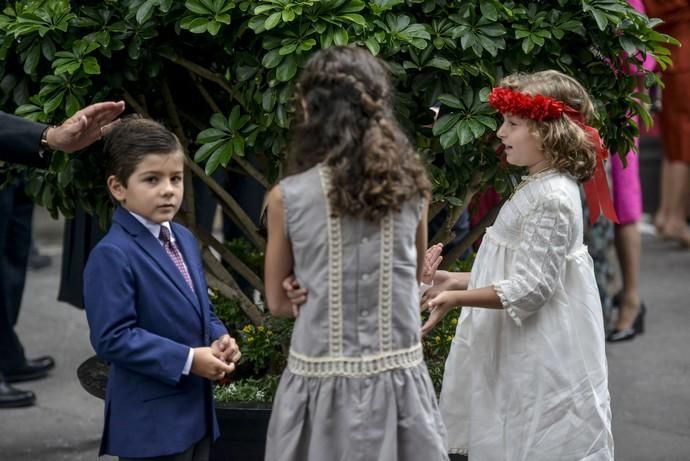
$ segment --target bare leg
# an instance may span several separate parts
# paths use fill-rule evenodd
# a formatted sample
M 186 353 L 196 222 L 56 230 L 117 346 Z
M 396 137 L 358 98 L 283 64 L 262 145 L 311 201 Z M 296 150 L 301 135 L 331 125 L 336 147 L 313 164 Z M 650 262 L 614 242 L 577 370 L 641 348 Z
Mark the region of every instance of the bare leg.
M 622 294 L 619 307 L 619 312 L 615 328 L 618 330 L 623 330 L 631 328 L 639 311 L 641 302 L 638 290 L 638 283 L 640 266 L 641 244 L 641 238 L 637 222 L 620 225 L 615 225 L 615 242 L 617 257 L 621 268 L 623 285 Z
M 669 162 L 666 158 L 662 158 L 660 180 L 660 199 L 658 208 L 655 216 L 654 223 L 658 236 L 663 236 L 663 232 L 670 214 L 670 208 L 669 204 L 672 191 L 670 190 L 671 184 L 669 177 Z
M 667 163 L 667 175 L 669 191 L 667 204 L 668 214 L 665 216 L 666 220 L 661 228 L 662 235 L 666 237 L 680 242 L 687 246 L 690 246 L 690 232 L 686 220 L 686 210 L 688 201 L 690 168 L 687 162 L 675 161 Z

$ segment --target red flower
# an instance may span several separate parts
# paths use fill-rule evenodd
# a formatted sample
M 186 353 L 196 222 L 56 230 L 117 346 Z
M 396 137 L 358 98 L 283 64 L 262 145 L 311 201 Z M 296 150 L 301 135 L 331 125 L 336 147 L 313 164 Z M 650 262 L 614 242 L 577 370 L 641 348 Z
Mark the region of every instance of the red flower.
M 539 121 L 558 119 L 565 113 L 569 115 L 577 112 L 562 102 L 552 98 L 541 95 L 532 96 L 524 93 L 514 91 L 506 87 L 498 87 L 493 89 L 489 96 L 488 101 L 490 105 L 502 113 L 509 113 L 521 117 Z

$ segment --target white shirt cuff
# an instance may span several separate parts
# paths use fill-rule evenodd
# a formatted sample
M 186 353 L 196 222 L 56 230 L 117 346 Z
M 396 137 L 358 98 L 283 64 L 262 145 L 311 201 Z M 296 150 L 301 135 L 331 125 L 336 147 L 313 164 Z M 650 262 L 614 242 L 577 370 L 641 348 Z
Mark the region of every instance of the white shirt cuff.
M 420 282 L 419 290 L 420 292 L 420 296 L 423 296 L 427 290 L 433 287 L 433 279 L 431 284 L 425 284 L 424 282 Z
M 191 348 L 189 350 L 188 357 L 186 361 L 185 365 L 182 371 L 183 376 L 184 375 L 189 375 L 192 366 L 194 355 L 194 350 L 195 349 Z

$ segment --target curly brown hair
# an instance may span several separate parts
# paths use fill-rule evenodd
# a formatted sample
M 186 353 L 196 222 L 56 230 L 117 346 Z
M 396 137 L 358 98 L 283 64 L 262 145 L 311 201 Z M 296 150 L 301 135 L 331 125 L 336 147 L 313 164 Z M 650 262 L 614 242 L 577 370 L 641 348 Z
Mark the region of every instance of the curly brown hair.
M 530 127 L 541 143 L 546 157 L 556 169 L 570 174 L 580 182 L 584 182 L 592 176 L 596 165 L 596 148 L 589 136 L 580 125 L 569 117 L 565 115 L 557 119 L 541 121 L 528 120 Z M 555 70 L 546 70 L 529 74 L 514 74 L 506 77 L 500 81 L 499 86 L 511 88 L 512 90 L 532 95 L 542 95 L 561 101 L 578 111 L 583 116 L 585 123 L 589 123 L 593 116 L 594 111 L 592 102 L 588 93 L 585 89 L 576 79 Z
M 303 171 L 322 161 L 332 170 L 331 189 L 328 194 L 334 212 L 364 217 L 375 222 L 391 211 L 399 211 L 403 203 L 416 195 L 430 196 L 431 186 L 417 153 L 396 122 L 392 108 L 393 95 L 386 65 L 364 49 L 355 47 L 331 47 L 317 52 L 308 60 L 296 86 L 296 124 L 291 141 L 288 174 L 294 174 Z

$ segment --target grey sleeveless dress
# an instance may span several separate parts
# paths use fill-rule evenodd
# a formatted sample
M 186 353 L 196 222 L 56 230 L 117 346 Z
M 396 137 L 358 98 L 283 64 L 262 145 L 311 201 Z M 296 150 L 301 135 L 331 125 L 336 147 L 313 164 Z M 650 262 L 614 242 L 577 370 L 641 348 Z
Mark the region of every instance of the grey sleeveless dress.
M 308 289 L 308 302 L 302 306 L 294 327 L 287 367 L 282 376 L 274 402 L 267 438 L 266 461 L 430 461 L 447 460 L 446 435 L 431 382 L 423 358 L 420 337 L 419 293 L 416 277 L 416 230 L 420 218 L 421 198 L 405 203 L 400 213 L 391 213 L 378 224 L 354 217 L 332 215 L 325 192 L 331 185 L 327 167 L 316 166 L 303 173 L 286 178 L 280 183 L 285 210 L 286 231 L 293 248 L 295 274 L 301 285 Z

